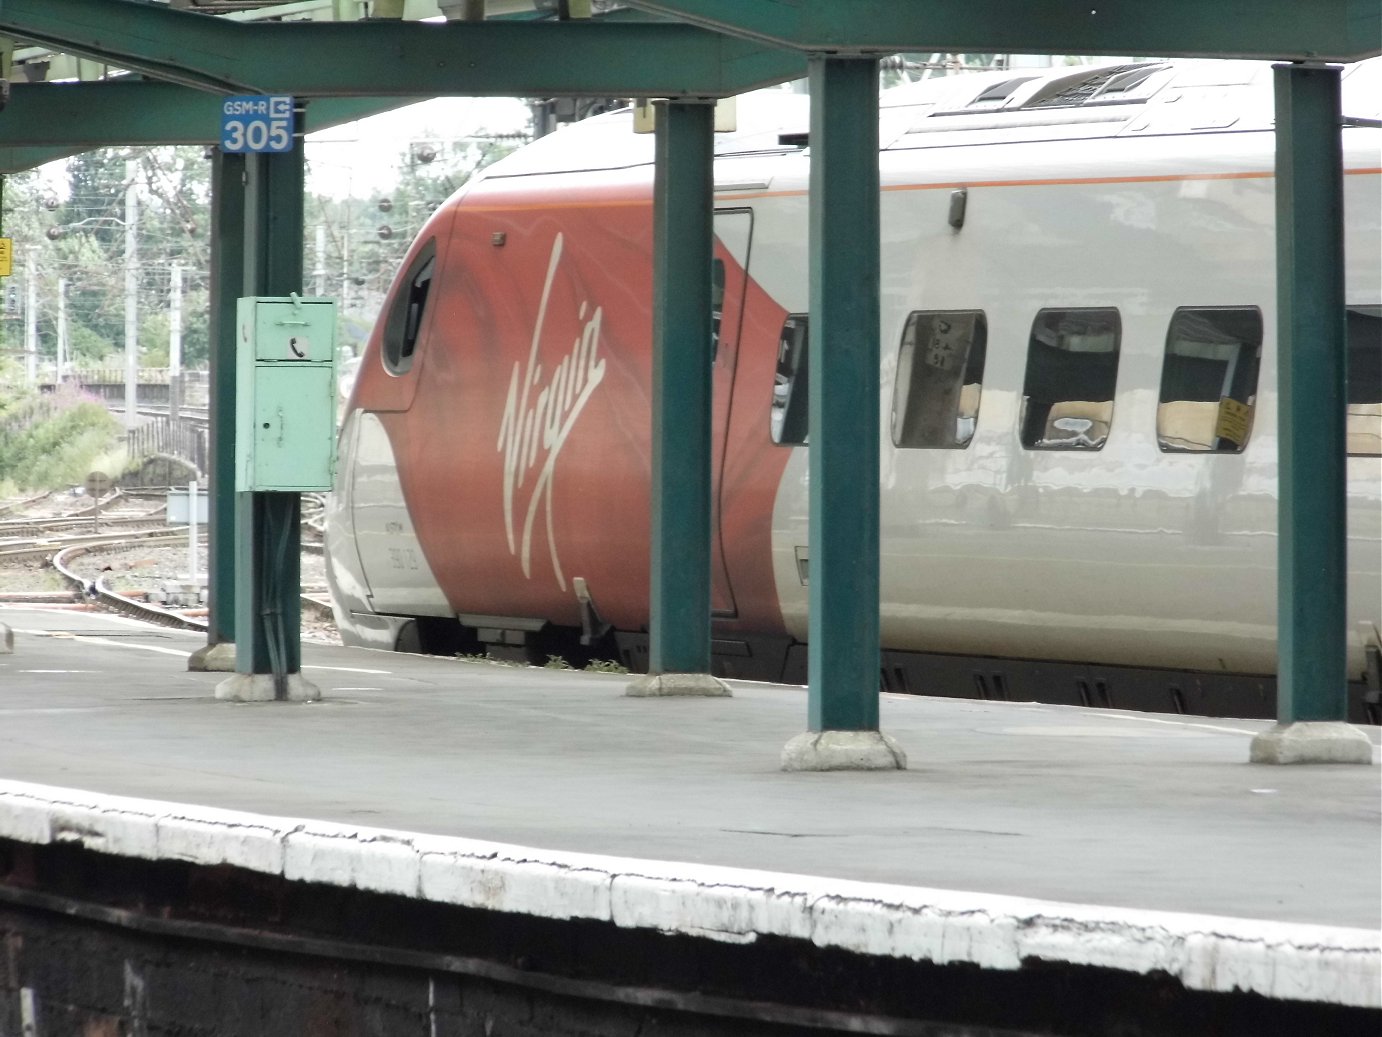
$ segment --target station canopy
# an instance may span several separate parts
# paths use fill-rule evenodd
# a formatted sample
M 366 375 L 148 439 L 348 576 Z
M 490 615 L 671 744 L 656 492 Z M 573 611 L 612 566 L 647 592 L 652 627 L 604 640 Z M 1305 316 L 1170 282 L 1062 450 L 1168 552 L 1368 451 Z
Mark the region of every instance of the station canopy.
M 1299 61 L 1350 61 L 1382 52 L 1382 14 L 1377 3 L 1346 0 L 1219 0 L 836 0 L 219 0 L 0 0 L 0 72 L 9 85 L 0 124 L 0 172 L 21 170 L 78 151 L 110 145 L 213 143 L 220 96 L 285 93 L 310 100 L 305 121 L 311 131 L 433 96 L 606 97 L 722 97 L 804 76 L 808 54 L 987 53 L 1248 57 Z

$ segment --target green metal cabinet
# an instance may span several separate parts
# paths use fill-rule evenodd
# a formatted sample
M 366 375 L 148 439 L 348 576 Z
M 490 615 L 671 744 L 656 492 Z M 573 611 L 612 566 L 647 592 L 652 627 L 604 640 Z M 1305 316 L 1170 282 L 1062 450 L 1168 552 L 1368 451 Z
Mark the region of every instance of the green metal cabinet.
M 335 302 L 327 299 L 247 297 L 237 300 L 237 369 L 236 491 L 323 491 L 331 489 L 334 470 L 336 425 Z

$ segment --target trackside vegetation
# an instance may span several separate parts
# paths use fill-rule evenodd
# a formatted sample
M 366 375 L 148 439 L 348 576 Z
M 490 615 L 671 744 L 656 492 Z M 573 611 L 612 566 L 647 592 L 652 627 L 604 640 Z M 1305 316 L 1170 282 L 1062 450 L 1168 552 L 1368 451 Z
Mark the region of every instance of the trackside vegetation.
M 120 425 L 99 400 L 65 385 L 51 395 L 0 385 L 0 491 L 8 492 L 49 490 L 79 484 L 91 470 L 117 450 L 121 433 Z

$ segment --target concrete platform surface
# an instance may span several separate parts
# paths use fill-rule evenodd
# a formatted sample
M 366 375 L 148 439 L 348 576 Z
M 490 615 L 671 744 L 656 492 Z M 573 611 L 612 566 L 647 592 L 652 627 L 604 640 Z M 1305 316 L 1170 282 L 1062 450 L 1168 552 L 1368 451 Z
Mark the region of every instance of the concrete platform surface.
M 803 689 L 733 682 L 733 698 L 630 698 L 626 677 L 404 656 L 306 644 L 304 675 L 325 694 L 320 703 L 230 703 L 212 697 L 222 674 L 185 670 L 202 637 L 93 613 L 9 606 L 0 615 L 15 630 L 15 654 L 0 658 L 0 779 L 263 814 L 508 843 L 554 851 L 620 856 L 1165 912 L 1181 912 L 1376 931 L 1382 918 L 1382 833 L 1378 766 L 1271 767 L 1248 764 L 1248 742 L 1267 722 L 1189 719 L 1048 706 L 883 696 L 882 726 L 908 753 L 907 771 L 786 773 L 778 768 L 782 746 L 806 727 Z

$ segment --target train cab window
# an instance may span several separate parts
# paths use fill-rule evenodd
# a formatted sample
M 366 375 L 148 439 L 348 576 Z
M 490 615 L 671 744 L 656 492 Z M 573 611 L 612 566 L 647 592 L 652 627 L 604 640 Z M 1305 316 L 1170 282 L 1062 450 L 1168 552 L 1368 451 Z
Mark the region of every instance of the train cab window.
M 977 419 L 986 351 L 987 323 L 983 311 L 919 311 L 909 314 L 901 342 L 891 418 L 893 444 L 905 448 L 964 448 L 973 437 Z
M 1107 438 L 1112 420 L 1121 334 L 1120 314 L 1114 307 L 1040 310 L 1031 328 L 1020 419 L 1020 436 L 1023 447 L 1046 450 L 1101 450 Z
M 1263 336 L 1262 313 L 1255 307 L 1212 308 L 1186 307 L 1175 311 L 1168 330 L 1157 414 L 1157 438 L 1160 449 L 1169 452 L 1241 452 L 1246 445 L 1253 423 Z
M 1346 435 L 1347 453 L 1352 456 L 1382 456 L 1382 306 L 1354 306 L 1347 309 L 1347 402 Z
M 773 443 L 783 445 L 803 445 L 807 443 L 808 421 L 808 319 L 806 315 L 797 314 L 786 317 L 780 338 L 770 415 L 770 432 Z
M 433 238 L 422 247 L 399 284 L 383 330 L 383 354 L 386 368 L 394 374 L 405 374 L 411 367 L 431 286 L 435 264 L 436 244 Z

